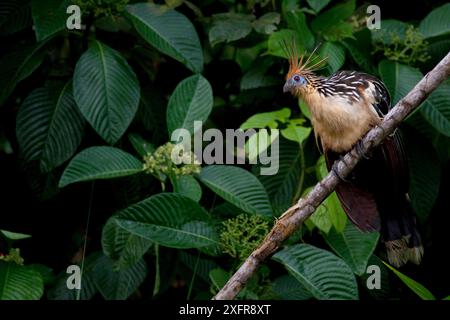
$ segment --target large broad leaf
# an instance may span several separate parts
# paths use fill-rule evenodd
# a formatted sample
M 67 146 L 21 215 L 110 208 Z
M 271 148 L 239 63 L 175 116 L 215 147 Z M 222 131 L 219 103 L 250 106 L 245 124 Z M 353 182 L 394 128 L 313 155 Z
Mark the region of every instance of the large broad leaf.
M 36 46 L 30 47 L 29 46 L 7 54 L 3 56 L 0 65 L 0 82 L 2 85 L 0 88 L 0 106 L 4 103 L 19 82 L 23 80 L 33 73 L 39 66 L 42 62 L 45 56 L 43 48 L 46 44 L 46 42 L 42 42 Z
M 358 290 L 356 280 L 352 271 L 344 261 L 327 251 L 305 244 L 299 244 L 284 249 L 273 256 L 273 259 L 283 264 L 291 275 L 302 284 L 304 288 L 310 292 L 313 297 L 320 300 L 331 299 L 358 299 Z
M 420 107 L 420 111 L 424 118 L 437 130 L 441 133 L 449 137 L 450 137 L 450 84 L 443 84 L 435 90 L 431 94 Z
M 355 0 L 350 0 L 343 3 L 338 4 L 326 11 L 317 16 L 311 23 L 312 30 L 316 33 L 321 35 L 327 40 L 334 41 L 342 39 L 351 36 L 353 32 L 353 27 L 348 23 L 344 21 L 348 18 L 354 13 L 355 7 Z
M 419 30 L 426 38 L 443 35 L 450 33 L 450 2 L 442 6 L 435 9 L 428 14 L 421 22 L 419 26 Z
M 162 52 L 183 63 L 191 70 L 198 73 L 202 71 L 203 67 L 203 54 L 199 38 L 192 23 L 182 14 L 174 10 L 168 10 L 158 5 L 147 3 L 140 3 L 126 6 L 127 16 L 131 21 L 139 34 L 149 43 Z
M 345 61 L 345 52 L 344 48 L 340 45 L 332 42 L 325 42 L 320 48 L 319 53 L 322 58 L 326 58 L 327 68 L 329 74 L 333 73 L 340 69 L 343 65 Z
M 409 194 L 413 208 L 422 223 L 426 221 L 438 197 L 442 174 L 440 164 L 436 152 L 428 140 L 409 131 L 404 135 L 406 143 L 406 149 L 408 160 L 410 181 L 409 188 Z
M 104 298 L 108 300 L 125 300 L 139 287 L 144 280 L 147 274 L 147 265 L 143 259 L 140 260 L 135 264 L 125 269 L 116 270 L 114 267 L 115 265 L 113 260 L 106 256 L 101 256 L 96 261 L 93 271 L 93 278 L 96 286 Z
M 270 57 L 264 57 L 253 62 L 248 70 L 243 76 L 241 80 L 240 86 L 241 90 L 247 90 L 254 89 L 271 86 L 279 84 L 279 81 L 274 77 L 267 72 L 271 66 L 272 60 Z
M 66 21 L 68 18 L 66 11 L 69 4 L 69 0 L 49 0 L 45 1 L 37 0 L 31 0 L 31 7 L 32 15 L 34 23 L 34 30 L 36 34 L 37 41 L 41 41 L 60 31 L 64 30 L 66 27 Z
M 301 174 L 304 169 L 301 165 L 302 150 L 297 143 L 295 143 L 282 139 L 280 142 L 280 148 L 278 162 L 279 169 L 277 174 L 272 176 L 266 175 L 262 175 L 258 177 L 267 191 L 272 204 L 272 207 L 275 215 L 279 215 L 292 205 L 297 190 L 302 188 L 301 182 Z
M 181 194 L 188 197 L 197 202 L 199 202 L 201 198 L 202 194 L 202 190 L 200 185 L 196 179 L 191 176 L 178 176 L 176 177 L 171 177 L 171 181 L 173 186 L 174 192 Z
M 40 167 L 43 172 L 48 172 L 65 161 L 73 155 L 81 141 L 85 122 L 81 114 L 75 104 L 72 94 L 72 84 L 70 80 L 66 85 L 50 86 L 36 89 L 26 98 L 19 111 L 17 117 L 16 132 L 20 149 L 26 161 L 37 160 L 40 162 Z
M 285 13 L 285 17 L 287 22 L 290 29 L 295 30 L 298 38 L 301 42 L 299 45 L 304 48 L 309 50 L 313 49 L 314 43 L 315 41 L 314 36 L 310 30 L 308 25 L 306 21 L 306 16 L 302 11 L 298 10 L 291 10 L 286 12 Z
M 390 93 L 391 97 L 391 104 L 394 105 L 402 98 L 407 95 L 412 88 L 421 80 L 422 74 L 418 70 L 413 68 L 396 62 L 392 62 L 387 60 L 384 60 L 379 63 L 378 69 L 380 76 Z
M 191 199 L 176 193 L 163 193 L 155 195 L 129 207 L 119 212 L 115 217 L 117 225 L 133 234 L 155 242 L 161 245 L 176 248 L 202 248 L 216 246 L 218 243 L 218 235 L 212 224 L 209 223 L 209 218 L 204 209 Z
M 116 221 L 115 217 L 111 217 L 103 228 L 102 237 L 102 245 L 104 254 L 112 259 L 120 269 L 127 268 L 137 263 L 148 250 L 152 243 L 152 241 L 135 235 L 119 227 Z
M 2 0 L 0 3 L 0 36 L 7 36 L 24 29 L 32 25 L 31 10 L 29 0 Z
M 137 159 L 128 153 L 116 148 L 104 146 L 100 146 L 98 147 L 91 147 L 84 150 L 75 156 L 66 168 L 59 182 L 59 186 L 62 187 L 75 182 L 86 181 L 98 179 L 107 179 L 132 175 L 143 171 L 143 164 Z
M 43 279 L 39 272 L 30 267 L 19 265 L 13 262 L 8 262 L 0 261 L 0 300 L 39 300 L 43 294 L 44 286 Z
M 203 258 L 198 254 L 190 254 L 186 251 L 179 251 L 179 257 L 181 262 L 188 267 L 191 271 L 195 272 L 195 278 L 199 277 L 208 283 L 210 281 L 209 274 L 211 270 L 219 268 L 218 264 L 213 260 Z
M 373 64 L 372 56 L 371 52 L 372 48 L 371 41 L 371 31 L 365 28 L 355 33 L 353 38 L 348 38 L 340 43 L 347 49 L 347 51 L 351 57 L 358 65 L 364 71 L 371 74 L 375 74 L 375 67 Z
M 402 282 L 406 284 L 412 291 L 418 295 L 421 299 L 426 300 L 435 300 L 434 296 L 429 290 L 419 283 L 397 270 L 395 268 L 384 262 L 383 262 L 386 266 L 398 276 Z
M 313 298 L 312 294 L 299 282 L 292 276 L 288 275 L 284 275 L 275 279 L 272 284 L 272 289 L 276 295 L 284 300 L 308 300 Z
M 253 28 L 254 28 L 256 32 L 264 34 L 270 34 L 274 32 L 277 28 L 276 25 L 280 23 L 280 14 L 276 12 L 268 12 L 263 15 L 253 22 Z
M 409 26 L 407 23 L 397 20 L 389 19 L 387 20 L 381 20 L 381 29 L 375 29 L 375 28 L 371 30 L 372 40 L 375 43 L 382 43 L 385 45 L 391 45 L 395 40 L 399 38 L 402 40 L 405 38 L 407 30 Z
M 328 234 L 324 234 L 324 238 L 329 245 L 351 268 L 355 274 L 362 275 L 366 270 L 366 265 L 378 242 L 379 236 L 379 232 L 368 233 L 364 233 L 357 229 L 350 221 L 342 232 L 337 232 L 333 227 Z
M 194 121 L 205 121 L 208 117 L 211 111 L 213 104 L 213 95 L 211 87 L 208 81 L 202 75 L 194 75 L 180 82 L 175 89 L 169 100 L 167 112 L 167 124 L 169 135 L 173 133 L 174 130 L 181 128 L 187 129 L 191 134 L 194 133 Z
M 247 15 L 235 13 L 220 13 L 212 16 L 213 25 L 209 31 L 209 40 L 212 46 L 218 43 L 223 42 L 229 42 L 233 41 L 238 40 L 247 36 L 252 30 L 252 21 L 255 17 L 252 15 Z
M 7 239 L 15 241 L 16 240 L 26 239 L 31 237 L 32 236 L 28 234 L 18 233 L 0 229 L 0 234 L 6 238 Z
M 123 57 L 115 50 L 105 45 L 98 41 L 94 40 L 90 44 L 89 48 L 81 57 L 77 63 L 74 73 L 74 98 L 81 111 L 84 116 L 101 137 L 110 144 L 114 144 L 123 134 L 131 122 L 138 108 L 140 93 L 140 88 L 136 75 Z
M 219 165 L 211 165 L 202 169 L 199 175 L 200 180 L 209 188 L 226 200 L 248 213 L 259 214 L 267 216 L 272 216 L 272 211 L 268 196 L 266 191 L 259 180 L 251 173 L 239 167 Z
M 328 233 L 333 225 L 338 232 L 343 232 L 347 222 L 347 216 L 344 211 L 335 191 L 326 198 L 324 202 L 320 204 L 316 211 L 309 219 L 323 232 Z M 325 159 L 322 155 L 316 163 L 316 172 L 317 180 L 321 180 L 329 173 L 326 166 Z M 310 187 L 303 192 L 306 194 L 312 189 Z
M 260 128 L 278 128 L 279 123 L 286 123 L 291 115 L 291 110 L 288 108 L 283 108 L 283 109 L 276 111 L 260 113 L 254 115 L 247 119 L 240 127 L 241 130 Z
M 395 104 L 411 90 L 422 78 L 422 74 L 417 70 L 411 67 L 394 62 L 384 60 L 379 65 L 379 71 L 382 79 L 391 93 L 392 103 Z M 419 107 L 420 112 L 427 121 L 440 132 L 446 136 L 450 136 L 450 85 L 446 84 L 443 84 L 434 91 Z
M 285 58 L 289 58 L 288 53 L 284 45 L 286 43 L 290 44 L 293 41 L 295 41 L 297 49 L 299 56 L 305 52 L 305 48 L 302 40 L 299 35 L 296 31 L 287 29 L 283 29 L 275 32 L 270 35 L 268 41 L 267 47 L 268 51 L 268 54 L 276 56 Z

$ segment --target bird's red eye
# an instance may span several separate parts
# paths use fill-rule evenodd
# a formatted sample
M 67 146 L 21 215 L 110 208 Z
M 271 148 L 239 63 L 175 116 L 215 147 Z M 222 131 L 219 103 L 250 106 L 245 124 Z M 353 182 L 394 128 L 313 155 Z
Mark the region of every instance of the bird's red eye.
M 300 81 L 300 77 L 297 75 L 295 76 L 294 77 L 294 81 L 299 82 Z

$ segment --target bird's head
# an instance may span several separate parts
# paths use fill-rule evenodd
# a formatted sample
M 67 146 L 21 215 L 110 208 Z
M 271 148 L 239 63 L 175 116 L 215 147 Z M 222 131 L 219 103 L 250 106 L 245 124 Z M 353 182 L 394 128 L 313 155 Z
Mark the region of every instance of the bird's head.
M 314 81 L 318 78 L 313 72 L 320 69 L 326 58 L 321 58 L 317 55 L 315 53 L 318 47 L 313 50 L 306 60 L 304 55 L 299 56 L 294 42 L 290 45 L 284 45 L 285 51 L 289 60 L 289 69 L 286 78 L 285 84 L 283 88 L 283 92 L 291 92 L 293 95 L 298 96 L 304 94 L 304 93 L 314 89 Z

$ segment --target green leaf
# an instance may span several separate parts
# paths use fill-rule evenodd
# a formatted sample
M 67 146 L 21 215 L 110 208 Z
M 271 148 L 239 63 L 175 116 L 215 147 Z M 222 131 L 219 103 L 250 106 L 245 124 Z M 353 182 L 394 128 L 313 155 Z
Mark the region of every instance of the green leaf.
M 5 230 L 0 230 L 0 234 L 2 234 L 6 239 L 13 240 L 19 240 L 24 239 L 31 238 L 31 235 L 20 233 L 13 232 Z
M 333 73 L 340 69 L 343 65 L 345 61 L 345 52 L 344 48 L 340 45 L 332 42 L 326 42 L 320 47 L 319 54 L 322 58 L 326 58 L 327 68 L 329 74 Z
M 266 191 L 259 180 L 249 172 L 239 167 L 220 165 L 211 165 L 204 168 L 198 176 L 205 185 L 217 194 L 223 198 L 246 212 L 268 216 L 272 216 L 272 211 L 268 196 Z
M 83 115 L 101 137 L 110 144 L 114 144 L 123 134 L 133 119 L 138 108 L 140 93 L 140 88 L 136 75 L 120 53 L 96 40 L 92 40 L 89 48 L 80 58 L 75 67 L 73 84 L 74 90 L 74 98 Z
M 32 25 L 31 12 L 30 4 L 28 0 L 4 0 L 0 2 L 0 36 L 6 36 L 11 35 L 28 27 Z
M 272 284 L 272 289 L 278 297 L 284 300 L 308 300 L 314 298 L 309 291 L 299 282 L 292 276 L 288 275 L 284 275 L 275 279 Z
M 312 50 L 314 45 L 315 40 L 314 36 L 310 30 L 306 20 L 306 16 L 302 11 L 298 10 L 293 10 L 285 12 L 285 17 L 288 25 L 290 29 L 294 30 L 297 36 L 297 40 L 300 40 L 300 44 L 296 44 L 301 46 L 300 47 L 305 49 Z
M 276 25 L 280 23 L 280 14 L 276 12 L 268 12 L 263 15 L 253 22 L 253 28 L 254 28 L 256 32 L 263 34 L 270 34 L 276 31 Z
M 282 213 L 292 205 L 297 188 L 302 187 L 298 185 L 300 182 L 301 171 L 305 169 L 301 165 L 302 150 L 297 143 L 295 143 L 281 139 L 279 147 L 279 169 L 276 175 L 262 175 L 258 177 L 267 191 L 271 202 L 274 213 L 277 216 Z
M 379 73 L 383 82 L 386 86 L 390 93 L 391 97 L 391 104 L 394 105 L 402 98 L 407 95 L 412 88 L 421 80 L 422 76 L 419 70 L 413 68 L 396 62 L 392 62 L 387 60 L 382 60 L 378 66 Z
M 273 259 L 283 264 L 291 275 L 304 286 L 305 289 L 315 298 L 321 300 L 349 299 L 353 300 L 358 299 L 358 290 L 356 280 L 351 270 L 345 262 L 331 253 L 307 244 L 298 244 L 286 248 L 276 253 L 273 257 Z
M 212 89 L 208 81 L 202 75 L 194 75 L 185 79 L 178 84 L 169 100 L 167 111 L 167 124 L 169 135 L 173 133 L 174 130 L 181 128 L 187 129 L 192 135 L 194 132 L 194 121 L 206 121 L 212 109 L 213 103 L 213 96 Z
M 302 39 L 299 39 L 300 35 L 293 30 L 284 29 L 275 32 L 270 35 L 268 41 L 268 49 L 267 53 L 274 56 L 285 58 L 289 58 L 283 44 L 286 43 L 292 43 L 292 41 L 295 41 L 299 55 L 304 53 L 305 49 L 303 45 Z
M 281 130 L 281 135 L 285 138 L 292 141 L 296 142 L 300 144 L 304 142 L 309 136 L 311 132 L 311 128 L 310 128 L 288 124 L 287 128 Z
M 307 0 L 308 5 L 317 13 L 319 13 L 323 8 L 329 4 L 331 0 Z
M 379 236 L 379 232 L 367 233 L 363 233 L 351 223 L 347 223 L 343 232 L 337 232 L 333 227 L 328 234 L 324 234 L 324 237 L 329 246 L 348 264 L 355 274 L 360 276 L 365 272 L 368 261 L 376 247 L 378 242 Z
M 196 272 L 195 277 L 199 276 L 203 280 L 208 283 L 210 282 L 209 274 L 211 270 L 219 268 L 218 267 L 217 263 L 212 260 L 199 257 L 199 254 L 190 254 L 186 251 L 179 251 L 178 253 L 181 262 L 188 267 L 191 271 Z
M 204 209 L 194 201 L 187 197 L 177 193 L 162 193 L 150 197 L 119 212 L 115 217 L 117 225 L 131 233 L 157 243 L 163 246 L 182 249 L 191 248 L 215 247 L 218 243 L 218 234 L 212 225 L 208 223 L 209 218 Z
M 419 283 L 405 275 L 391 266 L 387 263 L 383 261 L 384 264 L 399 277 L 401 281 L 405 284 L 416 294 L 423 300 L 436 300 L 434 296 L 429 290 Z
M 217 268 L 209 271 L 209 277 L 215 290 L 216 289 L 218 291 L 224 287 L 230 277 L 230 275 L 224 270 L 220 268 Z
M 47 0 L 49 1 L 31 0 L 31 7 L 32 15 L 34 23 L 34 29 L 36 36 L 37 41 L 39 42 L 51 36 L 60 31 L 65 30 L 66 26 L 66 21 L 68 17 L 66 11 L 69 4 L 69 0 Z
M 259 128 L 278 128 L 278 122 L 282 123 L 286 123 L 291 115 L 291 112 L 289 108 L 284 108 L 278 111 L 259 113 L 252 116 L 243 123 L 239 128 L 243 130 L 254 128 L 254 129 Z
M 328 208 L 326 204 L 322 203 L 309 218 L 307 221 L 311 221 L 319 230 L 325 233 L 328 233 L 331 229 L 332 225 L 331 220 L 328 213 Z
M 2 83 L 0 90 L 0 105 L 3 105 L 6 100 L 11 94 L 18 83 L 32 74 L 40 65 L 45 57 L 45 52 L 43 49 L 47 42 L 43 42 L 35 46 L 27 46 L 9 53 L 2 57 L 0 64 L 0 83 Z
M 441 300 L 450 300 L 450 295 L 446 297 Z
M 410 133 L 404 135 L 406 143 L 406 151 L 408 159 L 409 175 L 410 179 L 409 188 L 409 194 L 412 206 L 420 221 L 424 223 L 432 210 L 438 196 L 442 177 L 441 166 L 435 150 L 427 139 L 419 135 Z
M 212 46 L 213 46 L 221 42 L 229 42 L 233 41 L 238 40 L 247 36 L 252 30 L 252 23 L 251 23 L 255 16 L 236 13 L 229 12 L 231 13 L 224 13 L 216 14 L 212 16 L 213 21 L 213 25 L 209 31 L 209 40 Z
M 44 285 L 48 285 L 53 283 L 55 281 L 55 277 L 51 268 L 45 265 L 35 263 L 37 264 L 32 264 L 27 266 L 27 267 L 32 269 L 39 273 L 41 275 Z
M 145 262 L 143 259 L 139 260 L 136 264 L 126 269 L 115 270 L 115 265 L 113 260 L 106 256 L 102 256 L 97 259 L 92 272 L 95 285 L 106 300 L 125 300 L 142 284 L 147 274 L 147 267 Z
M 115 217 L 111 217 L 103 228 L 102 235 L 102 245 L 104 254 L 114 260 L 116 266 L 117 266 L 121 269 L 127 268 L 137 263 L 149 249 L 153 242 L 151 241 L 135 235 L 119 227 L 119 226 Z
M 153 144 L 149 142 L 144 139 L 138 134 L 134 133 L 130 133 L 128 136 L 129 140 L 139 155 L 143 157 L 154 152 L 155 148 Z
M 391 93 L 392 100 L 392 104 L 395 104 L 411 90 L 422 78 L 420 71 L 411 67 L 401 64 L 384 60 L 379 65 L 379 71 L 382 79 Z M 446 136 L 450 136 L 450 84 L 443 84 L 434 91 L 419 107 L 420 112 L 427 121 L 440 132 Z
M 267 72 L 271 66 L 271 60 L 262 58 L 264 59 L 258 59 L 253 63 L 249 69 L 243 76 L 241 80 L 240 87 L 242 91 L 247 90 L 260 88 L 265 87 L 273 86 L 279 84 L 278 80 Z
M 406 36 L 406 31 L 410 25 L 402 21 L 391 19 L 386 20 L 381 20 L 381 29 L 371 29 L 372 37 L 372 42 L 375 43 L 379 42 L 385 45 L 390 45 L 397 39 L 404 40 Z
M 132 175 L 143 171 L 143 164 L 137 159 L 128 153 L 116 148 L 105 146 L 99 146 L 85 149 L 74 157 L 66 168 L 59 182 L 59 186 L 63 187 L 76 182 L 100 179 L 107 179 Z
M 450 18 L 449 20 L 450 12 L 450 3 L 448 3 L 436 8 L 427 15 L 421 22 L 419 26 L 419 31 L 427 38 L 443 35 L 450 33 Z
M 374 67 L 372 59 L 372 55 L 371 51 L 373 50 L 372 44 L 371 33 L 368 29 L 365 28 L 355 33 L 353 39 L 348 38 L 341 42 L 341 43 L 347 50 L 352 59 L 360 66 L 362 70 L 368 73 L 375 73 Z
M 322 231 L 328 233 L 331 227 L 330 224 L 339 232 L 343 232 L 347 222 L 347 216 L 344 211 L 340 202 L 340 201 L 335 192 L 333 192 L 323 201 L 317 209 L 315 213 L 311 217 L 312 222 Z M 326 166 L 325 159 L 322 155 L 317 162 L 316 167 L 316 172 L 317 180 L 321 180 L 329 173 Z M 303 193 L 306 194 L 309 192 L 311 188 L 309 188 Z M 318 217 L 314 217 L 317 213 Z
M 301 112 L 307 119 L 311 119 L 311 114 L 309 108 L 303 100 L 299 99 L 298 102 Z
M 349 23 L 343 22 L 348 18 L 354 13 L 355 9 L 355 0 L 350 0 L 343 3 L 338 4 L 317 16 L 311 23 L 312 30 L 316 33 L 321 35 L 325 37 L 325 39 L 335 41 L 352 35 L 353 29 Z
M 173 179 L 171 179 L 173 186 L 174 192 L 178 193 L 190 198 L 195 201 L 199 202 L 202 196 L 202 190 L 200 185 L 197 181 L 196 179 L 191 176 L 178 176 Z
M 43 279 L 39 272 L 35 271 L 34 269 L 26 266 L 19 265 L 13 262 L 8 262 L 0 261 L 0 300 L 39 300 L 43 294 L 44 286 Z
M 73 155 L 81 141 L 83 134 L 85 122 L 81 114 L 75 104 L 72 93 L 72 83 L 70 81 L 64 85 L 53 85 L 36 89 L 25 99 L 18 113 L 16 121 L 16 129 L 17 137 L 20 149 L 23 154 L 25 161 L 29 161 L 36 160 L 40 162 L 40 167 L 42 172 L 48 172 L 63 163 Z
M 432 92 L 430 96 L 423 102 L 419 109 L 424 118 L 437 130 L 444 135 L 450 137 L 450 84 L 443 84 Z
M 163 53 L 168 55 L 184 64 L 193 72 L 200 73 L 203 69 L 203 56 L 202 49 L 199 38 L 193 25 L 184 15 L 174 10 L 167 10 L 160 6 L 148 3 L 138 3 L 126 7 L 127 16 L 134 26 L 136 30 L 142 37 L 146 41 Z

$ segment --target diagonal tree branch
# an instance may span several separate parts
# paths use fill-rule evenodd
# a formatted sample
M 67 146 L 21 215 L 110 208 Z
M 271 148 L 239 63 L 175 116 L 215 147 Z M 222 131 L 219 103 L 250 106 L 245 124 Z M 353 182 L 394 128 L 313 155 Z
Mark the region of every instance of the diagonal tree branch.
M 325 200 L 328 195 L 334 191 L 340 180 L 335 173 L 331 172 L 323 180 L 318 183 L 305 198 L 300 198 L 298 202 L 284 213 L 257 249 L 248 257 L 237 271 L 213 299 L 218 300 L 229 300 L 235 298 L 249 279 L 268 256 L 275 252 L 280 246 L 306 219 L 312 215 L 321 202 Z M 379 145 L 387 136 L 393 132 L 411 111 L 418 107 L 442 82 L 450 76 L 450 53 L 448 53 L 406 96 L 398 102 L 396 106 L 387 114 L 380 125 L 371 129 L 362 140 L 361 151 L 365 154 L 373 148 Z M 360 160 L 361 156 L 354 148 L 345 155 L 337 164 L 337 170 L 340 176 L 345 177 L 349 174 Z

